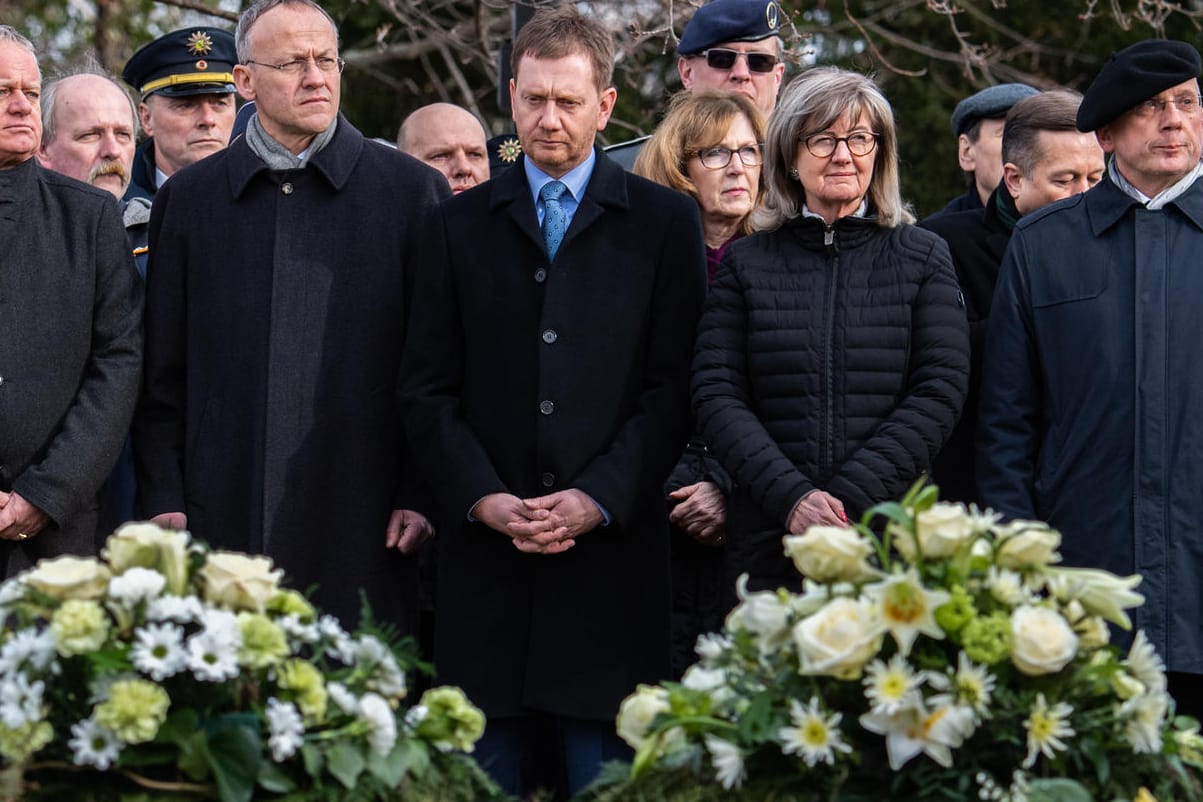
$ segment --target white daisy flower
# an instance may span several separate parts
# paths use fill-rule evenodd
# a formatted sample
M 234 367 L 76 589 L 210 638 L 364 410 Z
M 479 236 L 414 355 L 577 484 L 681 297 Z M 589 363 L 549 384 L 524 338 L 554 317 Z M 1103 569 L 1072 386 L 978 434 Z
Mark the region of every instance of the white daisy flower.
M 872 711 L 891 715 L 906 707 L 918 707 L 922 702 L 919 687 L 923 680 L 924 674 L 916 674 L 901 654 L 895 654 L 890 660 L 888 664 L 879 659 L 868 665 L 863 682 L 866 696 L 870 703 Z
M 826 718 L 820 710 L 818 697 L 811 697 L 808 707 L 804 707 L 796 700 L 791 700 L 791 720 L 795 726 L 780 728 L 778 732 L 784 754 L 799 754 L 810 768 L 821 762 L 834 765 L 836 751 L 848 753 L 852 748 L 843 741 L 838 726 L 842 718 L 841 713 L 834 713 Z
M 265 715 L 269 729 L 268 743 L 274 762 L 282 762 L 293 756 L 303 744 L 304 728 L 302 718 L 294 704 L 290 702 L 283 702 L 273 697 L 268 700 Z
M 4 679 L 0 684 L 0 722 L 9 729 L 17 729 L 25 725 L 39 722 L 42 717 L 43 696 L 45 685 L 41 680 L 32 681 L 23 673 L 18 672 Z
M 354 714 L 358 712 L 359 708 L 359 699 L 342 684 L 337 682 L 331 682 L 326 685 L 327 694 L 329 698 L 343 713 L 350 714 Z
M 185 669 L 188 664 L 188 654 L 184 648 L 184 631 L 181 626 L 171 623 L 150 623 L 136 630 L 130 654 L 131 661 L 136 668 L 158 682 Z
M 739 787 L 746 777 L 746 772 L 743 753 L 735 744 L 713 735 L 707 734 L 705 738 L 705 745 L 711 756 L 711 761 L 716 773 L 716 778 L 725 790 Z
M 370 746 L 379 755 L 388 755 L 392 750 L 396 742 L 397 733 L 396 722 L 392 709 L 384 698 L 374 693 L 366 693 L 359 701 L 359 713 L 361 720 L 365 721 L 369 727 L 368 740 Z
M 959 653 L 957 672 L 952 676 L 932 672 L 927 675 L 927 682 L 935 689 L 942 692 L 931 697 L 930 703 L 936 707 L 950 704 L 960 704 L 969 706 L 977 715 L 979 720 L 990 716 L 989 709 L 996 680 L 985 667 L 975 665 L 963 651 Z
M 55 638 L 49 628 L 40 632 L 30 628 L 19 631 L 0 648 L 0 674 L 12 674 L 28 668 L 34 673 L 42 673 L 57 666 Z
M 92 766 L 102 771 L 109 769 L 121 753 L 123 744 L 112 731 L 90 718 L 78 722 L 71 727 L 72 736 L 67 743 L 73 751 L 73 762 L 79 766 Z
M 319 627 L 315 624 L 306 624 L 302 622 L 299 615 L 293 613 L 277 618 L 276 622 L 289 638 L 307 644 L 311 644 L 317 641 L 320 636 Z
M 1124 736 L 1136 754 L 1159 754 L 1162 749 L 1162 736 L 1169 705 L 1169 695 L 1162 690 L 1130 699 L 1121 706 L 1119 713 L 1121 717 L 1126 717 Z
M 865 587 L 865 595 L 874 601 L 884 627 L 891 633 L 903 656 L 908 655 L 915 640 L 920 633 L 937 640 L 944 638 L 944 632 L 934 619 L 934 611 L 951 598 L 948 592 L 941 590 L 931 590 L 923 587 L 915 567 L 911 566 L 905 573 L 894 574 L 880 582 Z
M 1165 665 L 1148 639 L 1143 630 L 1138 630 L 1135 636 L 1127 658 L 1123 663 L 1131 674 L 1152 692 L 1162 692 L 1166 690 Z
M 110 597 L 127 606 L 131 607 L 142 601 L 148 601 L 160 595 L 166 585 L 166 577 L 157 571 L 141 567 L 133 567 L 126 570 L 123 574 L 114 577 L 109 581 L 108 593 Z
M 238 675 L 237 650 L 241 638 L 232 642 L 227 633 L 219 634 L 207 629 L 192 635 L 187 642 L 187 667 L 198 680 L 215 682 L 231 679 Z
M 1064 739 L 1073 737 L 1076 733 L 1070 725 L 1069 717 L 1073 711 L 1072 706 L 1062 701 L 1051 708 L 1041 692 L 1023 725 L 1027 733 L 1028 753 L 1021 765 L 1026 769 L 1034 765 L 1038 755 L 1042 754 L 1048 759 L 1054 759 L 1056 751 L 1063 751 L 1067 749 Z
M 228 610 L 213 607 L 203 608 L 199 621 L 204 630 L 213 637 L 223 640 L 237 648 L 241 645 L 241 630 L 236 614 Z
M 152 599 L 147 603 L 146 618 L 150 621 L 171 621 L 182 624 L 199 621 L 204 611 L 203 606 L 199 599 L 193 596 L 182 597 L 167 595 Z

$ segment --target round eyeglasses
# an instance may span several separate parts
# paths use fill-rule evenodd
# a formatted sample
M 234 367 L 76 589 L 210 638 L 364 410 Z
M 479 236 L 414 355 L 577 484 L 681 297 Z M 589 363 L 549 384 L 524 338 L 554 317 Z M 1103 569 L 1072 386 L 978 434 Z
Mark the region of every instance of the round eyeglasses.
M 855 156 L 865 156 L 871 153 L 875 148 L 879 134 L 868 132 L 857 132 L 844 137 L 836 137 L 829 134 L 816 134 L 801 139 L 810 153 L 817 158 L 826 158 L 832 156 L 841 142 L 846 144 L 851 154 Z
M 1172 98 L 1154 98 L 1146 100 L 1136 105 L 1132 110 L 1135 116 L 1144 117 L 1153 117 L 1163 115 L 1168 105 L 1173 105 L 1183 116 L 1193 116 L 1199 113 L 1203 99 L 1200 95 L 1182 95 Z
M 738 149 L 730 149 L 722 146 L 698 150 L 693 152 L 699 159 L 703 166 L 709 169 L 722 169 L 729 166 L 733 157 L 738 154 L 740 160 L 744 166 L 749 167 L 759 166 L 762 162 L 761 146 L 758 144 L 746 146 Z

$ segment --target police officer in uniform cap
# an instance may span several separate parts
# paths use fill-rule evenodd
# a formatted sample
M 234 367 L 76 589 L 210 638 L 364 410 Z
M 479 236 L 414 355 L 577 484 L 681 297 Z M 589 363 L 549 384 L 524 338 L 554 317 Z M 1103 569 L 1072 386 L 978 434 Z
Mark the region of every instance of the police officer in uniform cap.
M 685 90 L 704 89 L 728 90 L 746 94 L 755 102 L 767 119 L 775 107 L 777 93 L 784 77 L 783 43 L 779 36 L 782 11 L 775 0 L 713 0 L 697 10 L 687 25 L 678 45 L 678 71 Z M 647 137 L 607 147 L 606 154 L 629 170 Z
M 236 110 L 232 70 L 237 61 L 234 38 L 228 31 L 209 27 L 193 27 L 171 32 L 143 46 L 127 62 L 121 77 L 140 94 L 139 117 L 148 139 L 138 147 L 127 197 L 139 196 L 152 199 L 159 186 L 177 171 L 226 147 L 233 126 Z

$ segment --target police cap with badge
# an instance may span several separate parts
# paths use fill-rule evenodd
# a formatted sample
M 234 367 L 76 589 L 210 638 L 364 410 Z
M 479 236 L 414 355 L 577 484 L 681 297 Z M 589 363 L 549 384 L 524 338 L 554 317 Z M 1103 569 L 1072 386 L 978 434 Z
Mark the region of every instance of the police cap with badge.
M 1094 131 L 1112 122 L 1130 110 L 1168 89 L 1199 78 L 1201 70 L 1200 54 L 1193 46 L 1185 42 L 1172 40 L 1146 40 L 1132 45 L 1111 55 L 1085 93 L 1076 116 L 1077 128 L 1084 133 Z M 1195 92 L 1197 102 L 1197 86 Z
M 203 94 L 229 94 L 235 92 L 232 70 L 237 61 L 234 37 L 228 31 L 210 27 L 192 27 L 171 32 L 143 46 L 128 60 L 121 77 L 144 98 L 152 93 L 173 97 Z
M 779 35 L 781 12 L 776 0 L 713 0 L 698 9 L 688 23 L 681 37 L 677 50 L 678 54 L 684 56 L 706 55 L 710 66 L 720 69 L 730 69 L 734 62 L 734 57 L 730 55 L 728 62 L 715 65 L 714 61 L 724 62 L 724 56 L 734 51 L 720 51 L 716 57 L 706 51 L 718 45 L 737 42 L 755 42 Z M 749 69 L 753 71 L 770 72 L 776 63 L 775 57 L 767 69 L 756 69 L 762 65 L 749 62 Z

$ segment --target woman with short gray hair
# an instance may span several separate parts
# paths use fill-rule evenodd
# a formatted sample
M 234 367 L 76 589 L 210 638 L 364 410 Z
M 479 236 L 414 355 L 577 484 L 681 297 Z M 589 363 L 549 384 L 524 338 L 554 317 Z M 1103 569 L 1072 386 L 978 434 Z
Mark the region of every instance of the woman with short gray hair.
M 781 536 L 815 525 L 845 526 L 876 503 L 900 497 L 925 472 L 958 418 L 967 388 L 969 353 L 967 322 L 948 251 L 942 239 L 915 227 L 899 192 L 895 125 L 891 108 L 871 78 L 825 66 L 802 73 L 783 93 L 769 127 L 765 151 L 766 199 L 753 218 L 758 232 L 730 246 L 710 291 L 695 351 L 692 395 L 706 439 L 735 482 L 728 507 L 726 556 L 729 578 L 748 572 L 752 589 L 800 585 L 799 578 L 782 551 Z

